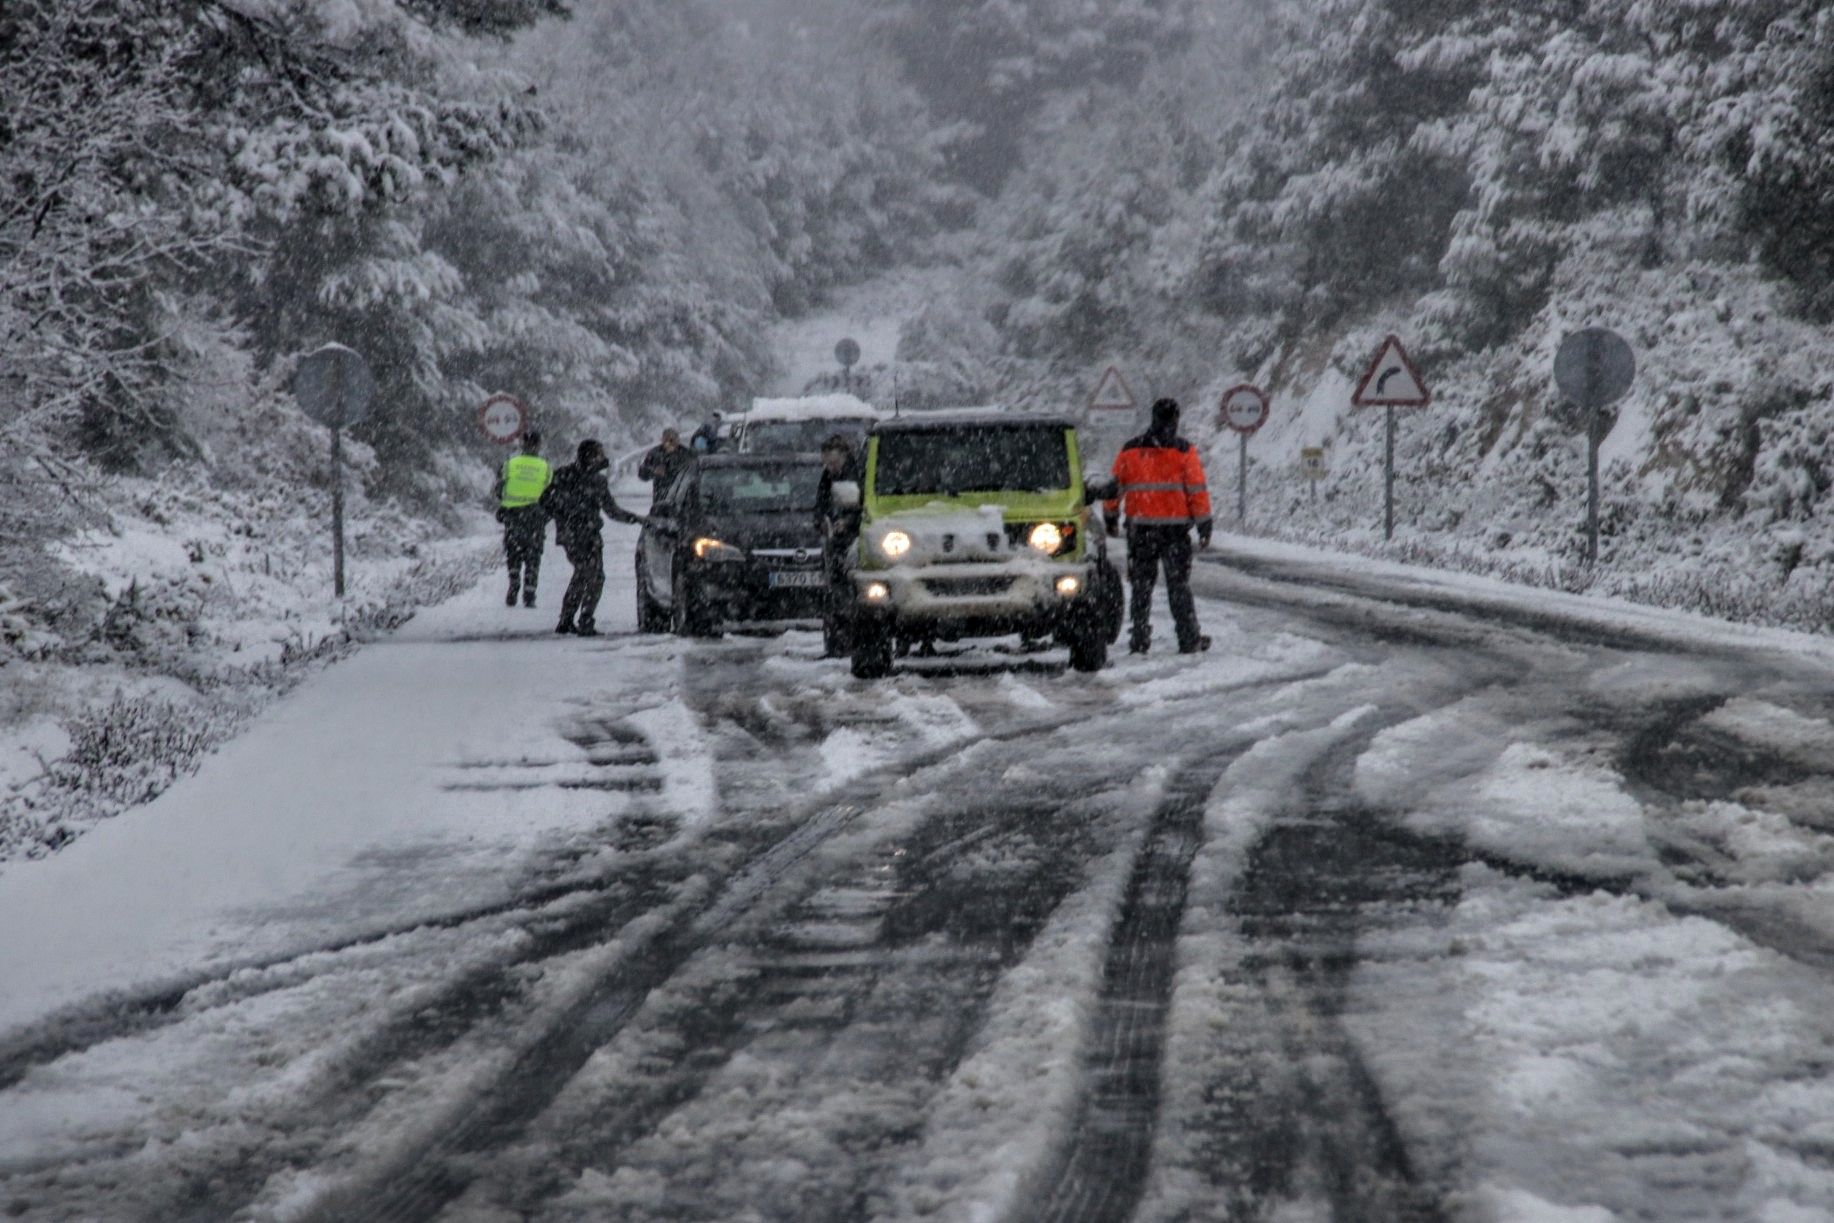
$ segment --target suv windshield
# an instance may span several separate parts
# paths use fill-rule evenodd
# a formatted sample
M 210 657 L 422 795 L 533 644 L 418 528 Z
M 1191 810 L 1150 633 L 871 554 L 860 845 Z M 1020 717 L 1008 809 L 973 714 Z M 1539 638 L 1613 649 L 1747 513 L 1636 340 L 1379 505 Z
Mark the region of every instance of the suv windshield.
M 987 425 L 885 432 L 879 438 L 874 494 L 888 496 L 935 493 L 1062 490 L 1072 485 L 1065 429 L 1060 425 Z
M 809 462 L 758 467 L 708 467 L 701 470 L 699 497 L 702 508 L 712 514 L 733 513 L 746 514 L 800 511 L 807 512 L 814 510 L 821 468 Z
M 826 439 L 838 433 L 847 438 L 857 452 L 861 447 L 872 422 L 865 419 L 814 418 L 798 420 L 767 420 L 747 424 L 740 444 L 744 451 L 764 453 L 795 452 L 817 452 Z

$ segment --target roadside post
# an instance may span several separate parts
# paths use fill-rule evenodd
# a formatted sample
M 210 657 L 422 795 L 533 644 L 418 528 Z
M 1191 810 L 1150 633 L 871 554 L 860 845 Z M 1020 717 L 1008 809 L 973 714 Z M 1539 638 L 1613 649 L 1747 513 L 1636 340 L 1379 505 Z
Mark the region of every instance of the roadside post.
M 1316 506 L 1318 485 L 1325 478 L 1327 471 L 1324 447 L 1302 447 L 1300 453 L 1300 464 L 1302 476 L 1307 479 L 1310 486 L 1310 498 L 1312 505 Z
M 1357 407 L 1381 407 L 1386 408 L 1384 479 L 1384 521 L 1385 541 L 1393 539 L 1396 427 L 1395 409 L 1402 407 L 1427 407 L 1431 401 L 1431 395 L 1420 373 L 1411 361 L 1397 336 L 1390 334 L 1384 340 L 1353 394 L 1352 404 Z
M 844 387 L 848 392 L 852 392 L 851 371 L 861 358 L 861 348 L 854 339 L 848 337 L 840 340 L 834 348 L 834 357 L 843 370 Z
M 293 392 L 300 406 L 312 419 L 329 427 L 331 434 L 331 469 L 334 582 L 334 594 L 341 599 L 346 593 L 341 432 L 367 418 L 378 386 L 363 356 L 342 344 L 329 343 L 300 358 L 293 380 Z
M 1588 525 L 1587 564 L 1595 564 L 1598 556 L 1599 522 L 1599 450 L 1603 433 L 1603 411 L 1627 393 L 1635 378 L 1635 357 L 1628 343 L 1618 334 L 1606 328 L 1587 328 L 1564 337 L 1556 353 L 1554 371 L 1557 388 L 1584 413 L 1588 453 L 1588 483 L 1587 516 Z
M 1248 440 L 1267 421 L 1270 411 L 1270 404 L 1266 395 L 1256 386 L 1249 384 L 1238 384 L 1223 393 L 1219 407 L 1222 424 L 1239 434 L 1238 485 L 1238 526 L 1246 523 L 1246 475 Z
M 512 395 L 500 393 L 488 397 L 476 412 L 480 429 L 488 440 L 499 445 L 512 445 L 527 431 L 530 415 L 527 405 Z

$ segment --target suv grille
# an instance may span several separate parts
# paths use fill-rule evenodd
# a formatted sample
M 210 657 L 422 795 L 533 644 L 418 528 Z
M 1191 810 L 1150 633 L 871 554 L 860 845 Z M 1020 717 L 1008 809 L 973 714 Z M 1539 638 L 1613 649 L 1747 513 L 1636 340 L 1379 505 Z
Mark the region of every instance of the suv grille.
M 957 577 L 924 579 L 923 584 L 930 593 L 946 597 L 987 596 L 1003 594 L 1010 588 L 1016 579 L 1010 575 L 991 575 L 984 577 Z

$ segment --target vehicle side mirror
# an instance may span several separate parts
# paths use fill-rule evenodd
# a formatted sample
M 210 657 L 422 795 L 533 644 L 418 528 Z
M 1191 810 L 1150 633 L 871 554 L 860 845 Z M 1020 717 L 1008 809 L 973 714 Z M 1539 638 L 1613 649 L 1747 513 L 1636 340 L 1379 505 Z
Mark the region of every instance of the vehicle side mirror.
M 1083 500 L 1085 504 L 1091 504 L 1116 498 L 1120 494 L 1117 482 L 1111 478 L 1098 477 L 1085 480 Z
M 857 481 L 836 481 L 831 487 L 831 503 L 835 508 L 843 510 L 855 510 L 861 507 L 861 488 Z

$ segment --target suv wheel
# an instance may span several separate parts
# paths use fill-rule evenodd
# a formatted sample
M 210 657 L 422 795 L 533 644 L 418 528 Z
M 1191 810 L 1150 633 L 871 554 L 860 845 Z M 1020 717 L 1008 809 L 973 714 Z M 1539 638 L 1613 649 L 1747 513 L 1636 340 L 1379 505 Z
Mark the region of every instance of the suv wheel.
M 850 657 L 852 674 L 859 679 L 877 679 L 889 675 L 892 669 L 893 641 L 891 633 L 886 625 L 856 618 L 853 628 Z
M 1125 602 L 1124 588 L 1121 577 L 1113 562 L 1104 558 L 1098 563 L 1097 570 L 1096 594 L 1100 628 L 1106 643 L 1112 643 L 1118 640 L 1124 622 Z
M 676 635 L 686 637 L 706 637 L 718 635 L 714 632 L 706 607 L 698 605 L 692 585 L 685 573 L 686 566 L 677 561 L 672 584 L 672 606 L 670 610 L 671 629 Z
M 671 628 L 669 612 L 652 595 L 643 564 L 640 557 L 636 564 L 636 608 L 637 628 L 640 633 L 663 633 Z
M 1077 672 L 1093 672 L 1101 670 L 1107 663 L 1109 640 L 1099 609 L 1091 609 L 1091 614 L 1076 616 L 1069 625 L 1065 638 L 1070 654 L 1070 667 Z

